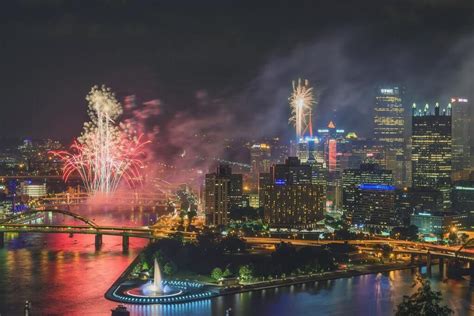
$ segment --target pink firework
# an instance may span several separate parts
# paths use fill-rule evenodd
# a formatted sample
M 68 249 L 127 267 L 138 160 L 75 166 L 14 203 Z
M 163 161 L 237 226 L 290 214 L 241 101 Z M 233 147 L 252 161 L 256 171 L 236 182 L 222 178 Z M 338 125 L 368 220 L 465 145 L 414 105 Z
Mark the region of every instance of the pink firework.
M 52 153 L 64 161 L 63 172 L 63 177 L 66 181 L 72 174 L 77 172 L 81 178 L 87 191 L 93 195 L 109 195 L 115 192 L 123 179 L 130 187 L 142 181 L 141 170 L 145 166 L 141 160 L 144 155 L 144 146 L 149 142 L 143 142 L 141 136 L 137 136 L 135 131 L 130 129 L 130 125 L 116 124 L 116 120 L 122 113 L 122 108 L 111 91 L 104 87 L 93 87 L 86 99 L 89 101 L 89 114 L 91 121 L 84 124 L 84 130 L 82 134 L 71 146 L 70 151 L 58 151 Z

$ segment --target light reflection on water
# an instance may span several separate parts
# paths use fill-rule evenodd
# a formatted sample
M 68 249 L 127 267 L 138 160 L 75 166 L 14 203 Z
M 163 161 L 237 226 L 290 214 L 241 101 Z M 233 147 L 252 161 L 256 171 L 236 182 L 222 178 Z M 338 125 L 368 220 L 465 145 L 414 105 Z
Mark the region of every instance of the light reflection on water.
M 102 296 L 148 241 L 130 238 L 130 253 L 122 254 L 120 237 L 104 236 L 102 250 L 95 251 L 93 235 L 75 235 L 71 238 L 65 234 L 31 234 L 19 236 L 9 233 L 7 248 L 0 250 L 0 315 L 22 315 L 24 300 L 31 300 L 34 313 L 44 315 L 110 315 L 110 309 L 118 304 L 107 300 Z M 174 316 L 189 315 L 224 315 L 227 309 L 232 308 L 230 315 L 372 315 L 390 315 L 403 296 L 410 293 L 415 271 L 405 270 L 356 277 L 352 278 L 317 282 L 226 296 L 207 300 L 175 305 L 128 305 L 132 315 L 170 315 Z M 437 267 L 433 267 L 431 280 L 434 287 L 444 293 L 445 301 L 455 310 L 457 315 L 474 315 L 471 305 L 473 294 L 468 281 L 449 280 L 444 283 L 440 276 Z M 99 224 L 124 223 L 132 217 L 136 225 L 144 225 L 157 214 L 135 213 L 131 216 L 121 213 L 104 216 L 93 216 Z M 426 269 L 422 269 L 421 273 L 426 273 Z

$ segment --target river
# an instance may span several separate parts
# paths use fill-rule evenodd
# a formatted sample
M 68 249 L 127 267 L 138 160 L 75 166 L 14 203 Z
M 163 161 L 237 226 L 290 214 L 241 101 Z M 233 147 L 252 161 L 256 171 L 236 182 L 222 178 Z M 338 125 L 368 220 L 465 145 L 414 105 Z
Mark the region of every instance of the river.
M 96 252 L 93 235 L 75 235 L 71 237 L 65 234 L 8 234 L 5 248 L 0 250 L 0 315 L 23 315 L 23 307 L 26 300 L 31 302 L 33 315 L 111 315 L 109 310 L 118 304 L 107 300 L 102 296 L 148 241 L 131 238 L 129 254 L 122 254 L 121 237 L 104 236 L 102 249 Z M 397 304 L 401 301 L 402 297 L 412 291 L 411 287 L 415 274 L 410 270 L 402 270 L 329 281 L 317 282 L 219 297 L 209 300 L 171 306 L 127 306 L 132 315 L 225 315 L 228 309 L 232 315 L 258 316 L 265 315 L 391 315 Z M 445 302 L 459 315 L 474 315 L 474 291 L 470 289 L 468 280 L 442 280 L 439 275 L 437 266 L 434 266 L 431 278 L 433 287 L 443 293 Z M 131 213 L 118 212 L 102 216 L 94 216 L 94 220 L 100 224 L 131 222 L 131 225 L 142 225 L 154 220 L 157 215 L 136 211 Z

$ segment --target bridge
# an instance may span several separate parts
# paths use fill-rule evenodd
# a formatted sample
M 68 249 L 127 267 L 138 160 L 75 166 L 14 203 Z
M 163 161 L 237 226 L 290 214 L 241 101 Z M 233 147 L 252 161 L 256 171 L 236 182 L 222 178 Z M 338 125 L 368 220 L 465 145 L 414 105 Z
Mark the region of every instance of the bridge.
M 431 274 L 431 267 L 434 260 L 438 260 L 440 274 L 444 273 L 445 262 L 447 262 L 447 269 L 448 277 L 457 277 L 468 274 L 471 276 L 471 283 L 474 287 L 474 249 L 469 249 L 474 247 L 474 239 L 469 240 L 461 246 L 448 246 L 402 240 L 397 240 L 388 238 L 384 238 L 361 240 L 316 240 L 294 239 L 288 239 L 261 237 L 244 237 L 245 241 L 250 244 L 263 244 L 274 245 L 283 242 L 288 242 L 295 246 L 318 246 L 330 244 L 347 244 L 356 246 L 361 250 L 375 252 L 374 246 L 379 245 L 387 245 L 392 247 L 392 253 L 396 254 L 409 255 L 411 258 L 411 263 L 415 265 L 415 260 L 425 258 L 427 272 Z M 464 266 L 467 262 L 467 267 Z
M 242 239 L 251 244 L 278 244 L 282 242 L 287 242 L 297 246 L 316 246 L 330 244 L 348 244 L 357 246 L 378 245 L 385 245 L 400 247 L 406 247 L 406 251 L 409 252 L 411 247 L 414 252 L 421 251 L 429 252 L 427 251 L 443 253 L 447 256 L 463 256 L 467 259 L 474 261 L 474 251 L 466 247 L 471 245 L 474 246 L 474 239 L 469 240 L 466 244 L 459 247 L 453 247 L 420 242 L 414 242 L 410 241 L 385 238 L 354 240 L 318 240 L 296 239 L 271 238 L 267 237 L 245 237 Z
M 28 211 L 15 215 L 0 222 L 0 247 L 4 247 L 4 233 L 48 233 L 87 234 L 95 235 L 95 243 L 96 249 L 102 248 L 102 235 L 122 236 L 122 248 L 124 252 L 128 251 L 130 237 L 143 238 L 152 241 L 159 238 L 165 238 L 176 231 L 155 228 L 147 226 L 141 227 L 111 226 L 99 225 L 92 220 L 71 211 L 56 209 L 40 209 Z M 469 262 L 470 274 L 474 277 L 474 249 L 474 239 L 470 239 L 463 245 L 456 247 L 385 238 L 357 240 L 322 240 L 288 239 L 264 237 L 242 237 L 248 244 L 271 245 L 287 242 L 297 246 L 318 246 L 336 243 L 354 245 L 361 249 L 378 245 L 390 245 L 394 254 L 409 254 L 413 263 L 415 258 L 426 257 L 427 268 L 431 268 L 432 259 L 438 259 L 441 269 L 445 259 L 449 262 Z M 48 213 L 61 214 L 83 223 L 83 225 L 67 225 L 29 224 L 34 215 Z M 195 233 L 187 232 L 181 232 L 186 238 L 192 241 L 195 237 Z
M 111 202 L 116 205 L 137 206 L 168 207 L 172 200 L 169 193 L 160 192 L 158 193 L 136 193 L 124 195 L 118 194 L 111 199 Z M 41 198 L 42 203 L 50 208 L 53 207 L 68 207 L 78 205 L 86 205 L 91 196 L 90 193 L 79 191 L 73 191 L 71 192 L 63 192 L 49 195 Z
M 5 233 L 66 233 L 71 235 L 76 234 L 91 234 L 95 235 L 95 243 L 96 249 L 100 249 L 102 245 L 102 235 L 122 236 L 122 248 L 124 252 L 128 251 L 130 237 L 141 238 L 152 240 L 159 238 L 166 237 L 168 232 L 151 229 L 148 227 L 105 226 L 99 225 L 93 221 L 83 216 L 66 210 L 50 209 L 44 210 L 32 210 L 21 213 L 0 221 L 0 247 L 4 247 L 4 237 Z M 31 221 L 32 216 L 39 214 L 48 214 L 46 213 L 60 214 L 64 215 L 84 223 L 84 225 L 58 225 L 36 224 L 27 224 L 26 222 Z

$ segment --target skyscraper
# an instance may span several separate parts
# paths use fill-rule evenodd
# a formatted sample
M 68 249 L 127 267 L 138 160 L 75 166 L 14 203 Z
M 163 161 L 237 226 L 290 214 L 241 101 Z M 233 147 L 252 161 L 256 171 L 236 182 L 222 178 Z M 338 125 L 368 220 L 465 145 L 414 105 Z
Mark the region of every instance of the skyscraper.
M 444 208 L 448 208 L 450 203 L 451 169 L 452 151 L 451 108 L 451 104 L 441 111 L 438 102 L 432 110 L 427 103 L 423 109 L 417 109 L 414 103 L 412 113 L 412 170 L 413 188 L 420 188 L 427 187 L 440 190 L 443 194 Z
M 250 181 L 249 185 L 252 192 L 256 192 L 258 188 L 259 174 L 262 173 L 268 173 L 270 169 L 271 163 L 271 149 L 270 145 L 263 143 L 253 144 L 250 148 L 250 156 L 251 168 Z
M 474 132 L 471 127 L 472 121 L 468 100 L 467 98 L 451 97 L 452 111 L 452 165 L 454 171 L 461 171 L 470 168 L 471 164 L 471 133 Z
M 374 114 L 374 138 L 385 145 L 386 147 L 394 149 L 403 154 L 405 133 L 405 113 L 403 103 L 403 98 L 404 92 L 401 87 L 394 85 L 382 86 L 378 88 L 375 99 Z
M 270 190 L 272 183 L 272 178 L 270 173 L 260 173 L 259 176 L 258 189 L 259 203 L 259 207 L 263 207 L 265 205 L 266 197 L 267 197 L 266 193 Z
M 341 171 L 340 167 L 340 163 L 338 161 L 338 153 L 340 153 L 340 144 L 345 141 L 344 136 L 345 130 L 343 129 L 337 128 L 333 121 L 330 121 L 327 126 L 327 128 L 322 129 L 318 129 L 318 135 L 320 139 L 320 143 L 319 145 L 323 153 L 324 160 L 329 172 Z
M 253 144 L 250 149 L 251 163 L 251 169 L 252 173 L 257 174 L 258 178 L 258 173 L 265 172 L 269 172 L 271 164 L 271 149 L 269 145 L 264 143 L 260 144 Z

